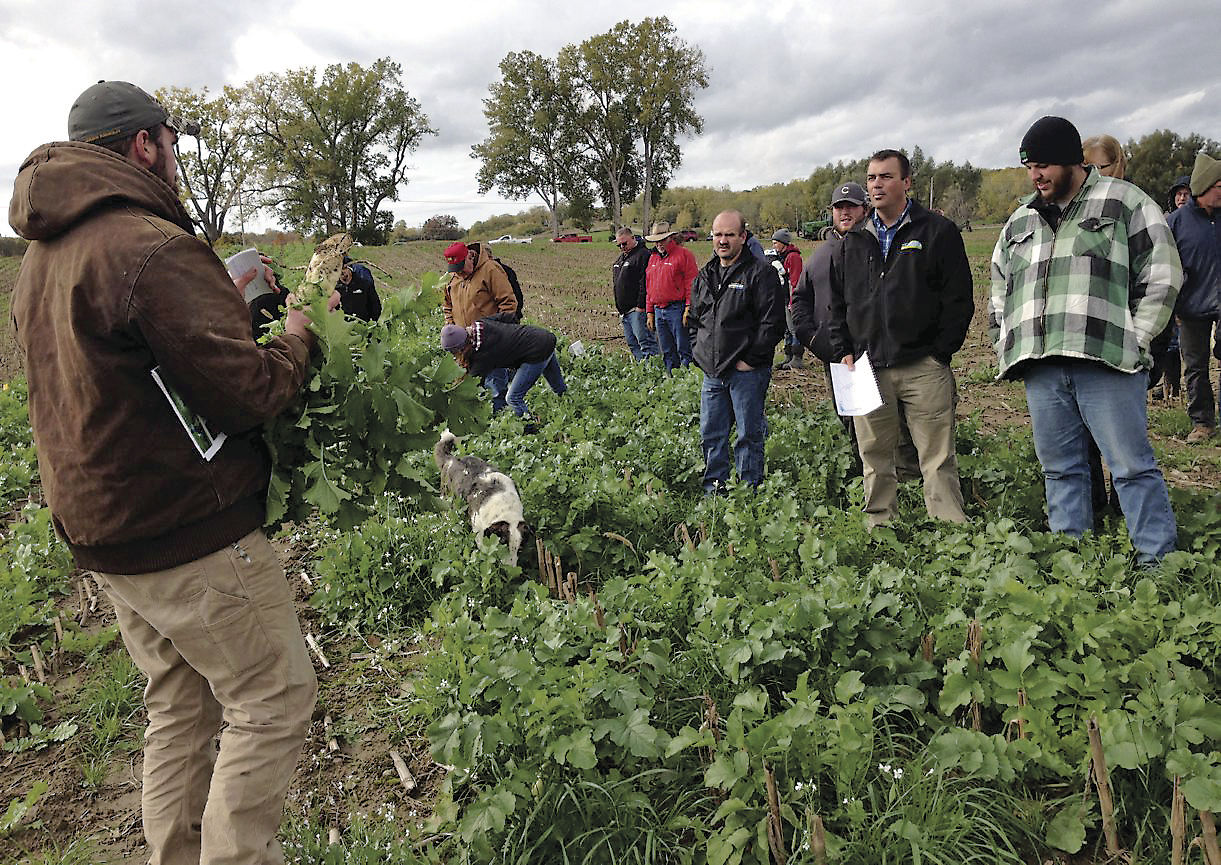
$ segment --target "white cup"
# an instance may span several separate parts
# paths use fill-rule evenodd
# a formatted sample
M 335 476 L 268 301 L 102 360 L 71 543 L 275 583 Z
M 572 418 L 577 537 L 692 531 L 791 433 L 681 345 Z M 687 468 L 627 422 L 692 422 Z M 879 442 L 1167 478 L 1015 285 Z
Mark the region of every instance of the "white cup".
M 244 296 L 247 303 L 264 294 L 270 293 L 271 290 L 264 277 L 263 266 L 257 248 L 249 248 L 233 255 L 224 261 L 226 268 L 231 278 L 241 277 L 252 269 L 257 269 L 257 276 L 246 286 Z

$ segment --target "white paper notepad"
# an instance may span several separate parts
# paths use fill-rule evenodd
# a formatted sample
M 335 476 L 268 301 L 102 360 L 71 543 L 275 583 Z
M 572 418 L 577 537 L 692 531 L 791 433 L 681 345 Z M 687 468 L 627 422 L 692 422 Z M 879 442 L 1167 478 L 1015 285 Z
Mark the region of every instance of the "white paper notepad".
M 865 415 L 882 406 L 883 402 L 874 371 L 866 353 L 854 360 L 854 366 L 851 370 L 843 363 L 834 363 L 830 364 L 834 397 L 838 414 L 842 416 L 856 416 Z

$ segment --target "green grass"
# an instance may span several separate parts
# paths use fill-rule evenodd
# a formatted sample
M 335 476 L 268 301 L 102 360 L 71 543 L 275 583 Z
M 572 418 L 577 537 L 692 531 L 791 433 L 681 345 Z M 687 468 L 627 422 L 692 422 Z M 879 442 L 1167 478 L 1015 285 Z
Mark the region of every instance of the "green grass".
M 1192 423 L 1185 409 L 1180 407 L 1162 408 L 1153 407 L 1149 412 L 1149 428 L 1150 432 L 1161 436 L 1179 438 L 1185 437 L 1192 430 Z
M 102 857 L 98 852 L 92 839 L 87 837 L 74 839 L 62 846 L 53 840 L 50 843 L 51 849 L 10 859 L 3 859 L 4 865 L 106 865 L 113 860 Z
M 103 785 L 113 765 L 113 755 L 120 750 L 133 750 L 139 746 L 137 715 L 142 709 L 143 676 L 125 651 L 116 651 L 107 656 L 100 669 L 93 674 L 82 689 L 75 710 L 81 732 L 76 742 L 79 753 L 78 765 L 81 771 L 83 787 L 96 791 Z
M 341 827 L 336 816 L 326 817 L 319 813 L 290 817 L 281 828 L 282 847 L 285 861 L 291 865 L 417 865 L 439 861 L 425 848 L 425 852 L 417 852 L 412 846 L 426 835 L 408 815 L 397 813 L 393 805 L 385 805 L 372 815 L 347 813 L 343 818 Z M 331 845 L 329 838 L 332 827 L 340 830 L 339 842 Z

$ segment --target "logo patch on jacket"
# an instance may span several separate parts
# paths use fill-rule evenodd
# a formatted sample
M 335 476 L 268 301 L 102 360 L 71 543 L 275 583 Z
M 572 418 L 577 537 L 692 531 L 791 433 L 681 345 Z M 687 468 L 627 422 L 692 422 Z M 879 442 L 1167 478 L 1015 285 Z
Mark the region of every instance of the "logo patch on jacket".
M 923 247 L 921 241 L 917 240 L 911 240 L 902 244 L 900 251 L 917 250 L 921 250 Z
M 741 291 L 745 290 L 745 284 L 741 282 L 733 282 L 728 285 L 729 288 L 737 291 Z

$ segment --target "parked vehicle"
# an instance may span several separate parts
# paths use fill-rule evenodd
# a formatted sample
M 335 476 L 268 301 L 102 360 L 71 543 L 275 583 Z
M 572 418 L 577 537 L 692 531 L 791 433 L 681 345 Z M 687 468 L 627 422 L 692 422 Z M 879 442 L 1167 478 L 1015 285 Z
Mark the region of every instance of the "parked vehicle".
M 581 234 L 575 231 L 561 233 L 556 237 L 552 239 L 552 242 L 563 242 L 567 243 L 588 242 L 592 242 L 592 235 L 586 234 Z
M 487 241 L 490 244 L 503 243 L 526 244 L 532 243 L 533 237 L 514 237 L 511 235 L 507 234 L 495 239 Z
M 677 232 L 678 240 L 685 242 L 696 241 L 702 239 L 702 233 L 698 230 L 689 228 Z
M 828 211 L 823 211 L 818 219 L 798 221 L 798 236 L 802 238 L 824 240 L 829 236 L 832 230 L 832 214 Z

